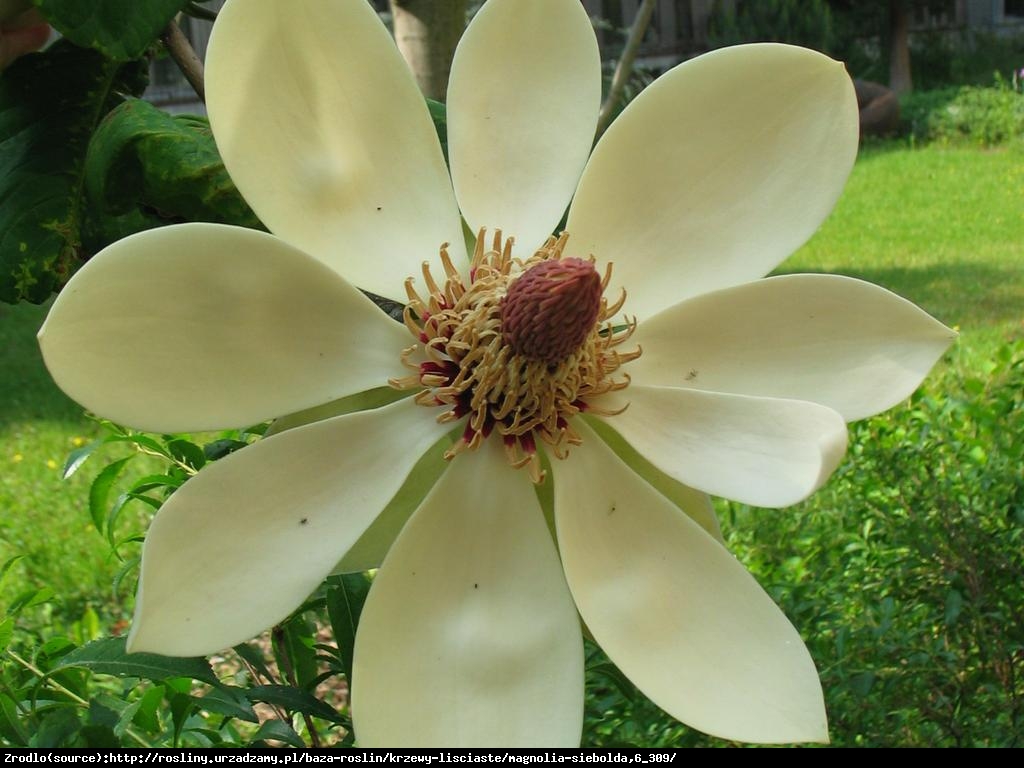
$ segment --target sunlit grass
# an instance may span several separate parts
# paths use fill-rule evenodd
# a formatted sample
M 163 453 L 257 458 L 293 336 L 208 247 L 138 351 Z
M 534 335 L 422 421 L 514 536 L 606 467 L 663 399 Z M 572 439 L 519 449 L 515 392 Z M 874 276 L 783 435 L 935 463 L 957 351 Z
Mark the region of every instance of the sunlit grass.
M 864 151 L 832 216 L 805 247 L 781 266 L 784 272 L 821 271 L 858 276 L 886 287 L 911 300 L 963 335 L 951 356 L 957 367 L 979 368 L 1001 342 L 1024 335 L 1024 151 L 1018 149 L 992 150 L 927 148 L 911 149 L 888 143 Z

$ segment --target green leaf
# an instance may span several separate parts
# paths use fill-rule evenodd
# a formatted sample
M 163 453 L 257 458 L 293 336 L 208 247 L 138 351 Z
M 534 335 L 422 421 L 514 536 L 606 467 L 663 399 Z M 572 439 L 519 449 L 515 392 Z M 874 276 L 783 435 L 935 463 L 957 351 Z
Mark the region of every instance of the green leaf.
M 305 689 L 310 688 L 310 683 L 318 674 L 314 637 L 316 625 L 306 620 L 301 612 L 292 617 L 273 632 L 275 654 L 280 667 L 292 670 L 289 675 L 297 685 Z M 283 653 L 287 659 L 280 658 Z
M 29 741 L 29 745 L 34 748 L 51 748 L 69 746 L 79 732 L 81 725 L 76 710 L 69 706 L 62 706 L 43 718 L 38 729 Z
M 87 725 L 81 728 L 80 736 L 85 747 L 93 749 L 115 749 L 122 746 L 112 727 L 105 725 L 100 726 L 92 725 Z
M 326 597 L 329 618 L 341 658 L 346 679 L 351 681 L 355 636 L 360 614 L 368 593 L 370 584 L 365 575 L 361 573 L 330 576 Z
M 128 457 L 113 462 L 105 467 L 96 477 L 91 484 L 89 494 L 89 511 L 94 526 L 100 534 L 104 533 L 104 522 L 107 516 L 107 510 L 111 488 L 124 467 L 132 457 Z
M 41 302 L 62 285 L 86 258 L 82 244 L 83 221 L 88 215 L 84 190 L 84 159 L 90 135 L 105 114 L 123 100 L 122 93 L 140 93 L 145 84 L 146 70 L 144 62 L 117 63 L 94 51 L 80 49 L 60 40 L 43 53 L 25 55 L 4 71 L 0 84 L 0 301 L 12 303 L 22 300 Z
M 0 693 L 0 734 L 14 746 L 27 746 L 29 735 L 21 724 L 22 718 L 15 702 L 11 697 L 4 693 Z
M 297 748 L 307 748 L 307 744 L 302 739 L 289 725 L 279 720 L 268 720 L 262 724 L 253 737 L 253 741 L 257 741 L 272 740 L 281 742 Z
M 185 658 L 171 657 L 148 653 L 126 653 L 124 638 L 105 638 L 87 644 L 67 654 L 53 671 L 74 667 L 87 669 L 93 672 L 124 677 L 136 677 L 159 681 L 175 677 L 186 677 L 216 686 L 220 684 L 206 660 L 202 658 Z
M 265 660 L 261 651 L 245 643 L 237 645 L 232 649 L 251 667 L 260 675 L 267 679 L 272 679 L 273 675 L 267 666 Z
M 251 722 L 258 722 L 258 718 L 243 690 L 238 688 L 225 686 L 221 688 L 214 688 L 202 697 L 194 697 L 197 705 L 202 709 L 218 714 Z
M 290 712 L 296 712 L 313 716 L 335 723 L 339 723 L 343 720 L 334 709 L 308 692 L 288 686 L 278 685 L 253 686 L 246 691 L 246 695 L 250 700 L 255 702 L 259 701 L 283 707 Z
M 448 161 L 447 124 L 446 109 L 446 105 L 442 102 L 427 98 L 426 100 L 429 112 L 439 139 L 446 162 Z
M 13 638 L 14 622 L 14 618 L 9 616 L 0 623 L 0 652 L 5 651 Z
M 130 489 L 131 493 L 139 494 L 159 488 L 167 488 L 165 487 L 177 488 L 181 483 L 180 479 L 167 474 L 152 474 L 140 478 L 132 484 Z
M 130 99 L 111 112 L 98 128 L 90 143 L 86 161 L 86 181 L 89 197 L 98 208 L 109 213 L 125 214 L 139 206 L 156 211 L 162 219 L 226 223 L 253 228 L 263 228 L 258 219 L 245 202 L 225 170 L 206 118 L 184 115 L 171 116 L 145 101 Z
M 23 592 L 14 598 L 8 608 L 8 613 L 15 614 L 22 610 L 47 602 L 53 598 L 54 594 L 53 590 L 48 587 L 43 587 L 38 589 L 34 588 Z
M 145 691 L 139 700 L 139 706 L 133 717 L 133 722 L 149 733 L 154 733 L 160 731 L 160 725 L 158 709 L 163 700 L 165 689 L 161 684 L 150 688 Z
M 65 37 L 81 47 L 95 49 L 114 59 L 125 60 L 138 58 L 143 55 L 175 15 L 187 4 L 188 0 L 34 0 L 36 4 L 50 23 Z
M 0 567 L 0 581 L 1 583 L 7 574 L 14 565 L 25 557 L 24 555 L 15 555 L 4 562 Z
M 69 455 L 64 467 L 62 478 L 66 479 L 73 475 L 81 466 L 91 454 L 104 445 L 110 442 L 110 438 L 105 438 L 95 441 L 73 451 Z
M 224 438 L 208 443 L 203 446 L 203 451 L 208 461 L 218 460 L 240 449 L 249 446 L 245 441 Z
M 199 470 L 206 462 L 206 456 L 202 448 L 195 444 L 187 440 L 181 439 L 176 439 L 168 442 L 168 448 L 175 459 L 195 470 Z

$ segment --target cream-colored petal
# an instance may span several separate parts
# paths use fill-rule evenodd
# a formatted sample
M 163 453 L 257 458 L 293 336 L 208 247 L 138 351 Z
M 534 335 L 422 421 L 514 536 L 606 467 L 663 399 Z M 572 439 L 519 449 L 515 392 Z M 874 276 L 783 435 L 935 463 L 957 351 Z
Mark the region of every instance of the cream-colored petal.
M 291 3 L 278 0 L 229 0 L 215 24 L 207 56 L 207 104 L 217 144 L 232 178 L 263 222 L 276 234 L 331 266 L 359 287 L 390 297 L 403 297 L 403 280 L 417 270 L 421 261 L 435 257 L 442 242 L 450 242 L 454 255 L 462 252 L 461 224 L 440 146 L 424 100 L 384 25 L 366 0 Z
M 498 441 L 492 439 L 478 451 L 458 456 L 401 533 L 375 579 L 360 620 L 354 655 L 352 709 L 357 742 L 362 746 L 513 747 L 578 747 L 582 725 L 583 661 L 580 627 L 557 554 L 526 472 L 509 469 Z
M 773 743 L 827 740 L 826 716 L 815 666 L 795 629 L 745 569 L 703 530 L 635 474 L 584 426 L 584 442 L 566 461 L 554 462 L 556 520 L 560 549 L 571 591 L 584 621 L 608 656 L 646 695 L 675 718 L 714 736 L 751 742 Z
M 399 355 L 408 342 L 408 332 L 323 264 L 266 233 L 223 225 L 195 223 L 145 231 L 116 242 L 88 261 L 58 296 L 39 335 L 44 360 L 59 387 L 85 407 L 114 421 L 149 431 L 184 432 L 250 425 L 279 415 L 315 406 L 386 383 L 387 378 L 401 371 Z
M 453 436 L 444 436 L 426 451 L 409 473 L 406 481 L 373 523 L 346 553 L 333 570 L 337 573 L 360 572 L 379 568 L 391 547 L 408 520 L 448 467 L 444 454 L 454 444 Z
M 206 655 L 249 638 L 287 616 L 328 575 L 343 553 L 359 538 L 400 487 L 419 458 L 444 432 L 444 428 L 407 400 L 380 409 L 343 416 L 290 430 L 234 453 L 198 473 L 173 494 L 156 515 L 145 540 L 135 617 L 128 641 L 129 649 L 179 656 Z
M 719 521 L 710 498 L 707 494 L 682 484 L 659 470 L 638 452 L 605 422 L 598 418 L 584 417 L 587 423 L 628 467 L 656 490 L 662 494 L 718 541 L 724 545 L 724 540 Z
M 592 145 L 601 98 L 600 59 L 596 39 L 586 11 L 578 0 L 488 0 L 471 22 L 454 56 L 448 93 L 448 141 L 452 178 L 461 209 L 471 228 L 499 228 L 517 240 L 519 256 L 528 255 L 551 234 L 561 218 L 577 184 Z
M 648 384 L 814 401 L 836 410 L 848 420 L 863 418 L 887 409 L 911 394 L 957 335 L 907 300 L 877 286 L 848 277 L 808 274 L 770 278 L 699 296 L 669 308 L 639 325 L 633 340 L 644 352 L 628 369 L 634 380 Z
M 829 408 L 811 402 L 709 392 L 689 389 L 632 385 L 618 397 L 606 396 L 601 408 L 630 403 L 623 413 L 607 418 L 607 424 L 657 468 L 689 487 L 744 503 L 766 507 L 780 507 L 798 503 L 824 484 L 843 458 L 847 435 L 843 417 Z
M 600 262 L 614 261 L 612 296 L 621 285 L 630 292 L 626 310 L 644 318 L 687 297 L 760 278 L 807 240 L 830 212 L 854 163 L 858 144 L 858 110 L 852 84 L 842 64 L 810 50 L 777 44 L 757 44 L 717 50 L 682 64 L 658 79 L 632 102 L 601 139 L 583 175 L 569 214 L 570 251 L 594 254 Z

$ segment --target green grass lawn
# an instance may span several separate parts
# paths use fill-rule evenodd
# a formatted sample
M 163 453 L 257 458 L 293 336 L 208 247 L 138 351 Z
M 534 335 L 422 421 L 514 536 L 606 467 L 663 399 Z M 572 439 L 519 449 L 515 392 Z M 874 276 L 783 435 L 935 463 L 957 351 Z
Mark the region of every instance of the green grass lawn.
M 1024 149 L 997 150 L 918 148 L 891 143 L 874 145 L 863 151 L 837 209 L 813 240 L 781 266 L 779 272 L 823 271 L 862 277 L 905 296 L 963 334 L 958 345 L 946 356 L 930 386 L 939 390 L 967 378 L 987 376 L 989 360 L 1003 342 L 1024 337 Z M 29 590 L 49 586 L 57 597 L 25 617 L 42 634 L 65 632 L 90 604 L 101 616 L 101 630 L 123 619 L 130 596 L 115 598 L 110 585 L 121 566 L 88 518 L 88 486 L 103 461 L 95 460 L 67 482 L 60 475 L 68 452 L 97 437 L 100 429 L 55 388 L 44 369 L 34 337 L 45 316 L 45 307 L 0 305 L 0 561 L 23 554 L 0 584 L 0 606 Z M 815 515 L 815 543 L 801 538 L 801 528 L 770 533 L 772 540 L 736 539 L 737 550 L 763 581 L 772 572 L 780 579 L 774 586 L 764 581 L 803 630 L 814 633 L 812 618 L 803 623 L 793 584 L 813 582 L 815 572 L 824 574 L 831 565 L 813 560 L 829 554 L 824 542 L 848 542 L 860 535 L 865 519 L 855 500 L 834 491 L 851 478 L 846 464 L 834 481 L 807 505 L 847 504 L 833 511 L 810 507 L 781 511 L 778 515 Z M 859 670 L 837 676 L 838 665 L 816 656 L 825 682 L 841 696 L 859 697 Z M 854 440 L 889 440 L 900 451 L 902 436 L 879 435 L 874 421 L 868 431 L 854 429 Z M 846 585 L 847 602 L 873 586 L 852 581 Z M 851 444 L 852 465 L 857 466 L 863 445 Z M 912 466 L 921 461 L 913 448 L 905 448 Z M 834 553 L 837 558 L 855 557 L 837 544 Z M 883 520 L 890 500 L 882 499 L 878 518 Z M 904 422 L 915 406 L 901 406 Z M 855 626 L 856 614 L 837 623 Z M 868 659 L 863 674 L 875 674 Z M 819 553 L 805 558 L 804 546 Z M 915 739 L 927 739 L 927 732 L 918 730 Z M 870 533 L 863 529 L 864 548 Z M 676 733 L 670 723 L 664 733 Z
M 5 606 L 18 595 L 32 588 L 51 587 L 62 599 L 57 612 L 80 613 L 86 600 L 103 603 L 110 600 L 111 574 L 116 571 L 103 540 L 93 528 L 87 512 L 88 472 L 62 481 L 62 471 L 69 452 L 97 438 L 98 426 L 84 417 L 81 408 L 64 396 L 54 385 L 43 365 L 34 335 L 45 316 L 45 308 L 28 305 L 11 306 L 0 304 L 0 495 L 0 561 L 20 554 L 24 558 L 14 566 L 0 586 L 0 600 Z
M 911 150 L 887 143 L 863 151 L 843 195 L 831 217 L 808 244 L 782 265 L 781 272 L 824 271 L 860 277 L 888 288 L 918 304 L 946 324 L 959 329 L 963 337 L 954 353 L 959 365 L 975 369 L 1001 342 L 1024 335 L 1024 149 L 993 150 L 926 148 Z

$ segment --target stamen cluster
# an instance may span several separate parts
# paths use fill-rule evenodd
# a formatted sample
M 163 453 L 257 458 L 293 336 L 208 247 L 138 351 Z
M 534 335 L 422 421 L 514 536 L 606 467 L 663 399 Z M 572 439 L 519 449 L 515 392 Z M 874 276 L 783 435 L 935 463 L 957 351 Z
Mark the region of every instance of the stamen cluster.
M 614 376 L 621 366 L 640 355 L 639 349 L 624 353 L 615 349 L 632 335 L 637 323 L 632 319 L 615 328 L 610 321 L 624 305 L 625 293 L 611 306 L 603 296 L 611 277 L 611 264 L 599 279 L 591 261 L 562 256 L 569 234 L 552 237 L 525 262 L 512 257 L 513 238 L 503 238 L 499 229 L 486 250 L 486 231 L 480 231 L 470 267 L 468 285 L 452 263 L 445 244 L 439 252 L 446 278 L 442 288 L 434 278 L 426 261 L 421 269 L 428 294 L 420 296 L 409 277 L 405 284 L 409 301 L 404 312 L 405 324 L 418 343 L 403 351 L 401 362 L 415 373 L 388 383 L 399 389 L 424 388 L 415 397 L 416 404 L 446 409 L 437 418 L 442 424 L 468 417 L 461 439 L 445 454 L 448 459 L 465 450 L 476 449 L 494 430 L 501 436 L 511 466 L 528 468 L 534 482 L 542 482 L 544 475 L 536 448 L 539 439 L 560 459 L 582 441 L 571 425 L 572 416 L 584 411 L 613 415 L 597 408 L 591 398 L 628 387 L 629 375 Z M 552 323 L 549 340 L 542 338 L 544 316 Z

